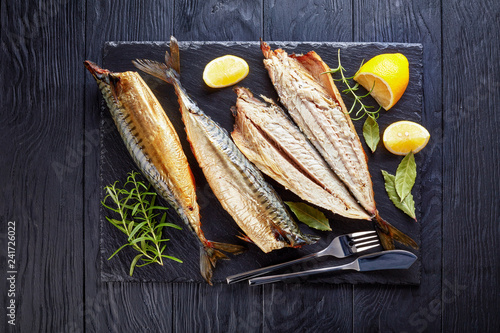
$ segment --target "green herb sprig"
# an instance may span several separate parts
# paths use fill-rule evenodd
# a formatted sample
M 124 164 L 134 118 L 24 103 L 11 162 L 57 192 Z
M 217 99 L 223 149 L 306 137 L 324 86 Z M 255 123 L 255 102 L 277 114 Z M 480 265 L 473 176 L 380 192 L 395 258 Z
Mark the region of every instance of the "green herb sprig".
M 380 139 L 380 135 L 378 123 L 376 121 L 379 116 L 379 111 L 381 110 L 381 106 L 376 110 L 372 110 L 375 106 L 365 105 L 362 100 L 370 95 L 373 90 L 373 87 L 367 94 L 359 96 L 355 93 L 359 89 L 359 85 L 357 82 L 355 85 L 351 86 L 350 82 L 355 76 L 347 77 L 345 75 L 345 68 L 341 65 L 340 52 L 340 48 L 338 51 L 338 67 L 326 72 L 332 74 L 339 72 L 341 77 L 340 79 L 333 79 L 336 81 L 341 81 L 347 88 L 341 91 L 346 94 L 350 93 L 354 98 L 354 102 L 348 112 L 351 115 L 355 110 L 355 117 L 350 116 L 354 120 L 360 120 L 366 116 L 367 118 L 363 126 L 363 134 L 365 141 L 373 153 L 375 151 Z M 361 62 L 360 69 L 363 64 Z M 356 106 L 358 107 L 356 111 Z
M 111 185 L 105 186 L 105 190 L 107 194 L 101 203 L 107 209 L 115 213 L 120 218 L 114 218 L 106 216 L 106 220 L 112 224 L 123 233 L 127 235 L 127 242 L 115 251 L 108 259 L 109 260 L 125 247 L 130 246 L 139 253 L 134 258 L 131 263 L 129 275 L 132 276 L 135 267 L 140 267 L 155 263 L 163 266 L 163 258 L 170 259 L 182 263 L 181 259 L 163 254 L 167 244 L 164 244 L 170 240 L 162 238 L 163 227 L 169 227 L 181 230 L 182 228 L 175 224 L 166 222 L 166 213 L 162 213 L 159 223 L 157 219 L 160 215 L 159 211 L 167 210 L 168 208 L 161 206 L 155 205 L 156 193 L 150 190 L 151 184 L 146 185 L 136 178 L 138 172 L 130 172 L 126 181 L 122 188 L 118 188 L 118 181 Z

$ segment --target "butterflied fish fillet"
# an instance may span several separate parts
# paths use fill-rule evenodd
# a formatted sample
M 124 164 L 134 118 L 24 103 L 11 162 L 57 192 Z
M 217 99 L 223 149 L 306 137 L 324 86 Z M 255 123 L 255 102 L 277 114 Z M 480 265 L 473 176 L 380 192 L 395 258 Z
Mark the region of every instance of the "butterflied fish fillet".
M 218 250 L 234 253 L 239 253 L 244 249 L 240 246 L 213 242 L 206 239 L 201 228 L 200 214 L 196 196 L 194 179 L 179 139 L 170 121 L 156 98 L 137 72 L 130 72 L 114 73 L 99 67 L 90 61 L 85 61 L 85 65 L 95 79 L 100 89 L 119 132 L 131 156 L 143 174 L 152 185 L 160 196 L 169 202 L 192 232 L 196 235 L 200 245 L 200 272 L 207 282 L 211 284 L 212 270 L 218 258 L 228 258 Z
M 179 101 L 183 121 L 186 127 L 187 136 L 194 154 L 211 188 L 223 207 L 233 218 L 249 239 L 255 243 L 263 252 L 267 252 L 286 247 L 296 247 L 316 242 L 319 237 L 304 235 L 293 220 L 279 197 L 272 187 L 265 181 L 261 173 L 249 162 L 232 141 L 227 132 L 203 112 L 189 96 L 179 82 L 178 75 L 171 67 L 171 62 L 167 53 L 167 62 L 163 64 L 147 60 L 138 60 L 134 62 L 136 67 L 173 85 Z
M 376 225 L 384 248 L 389 249 L 394 248 L 393 240 L 397 240 L 404 244 L 417 247 L 415 242 L 385 221 L 379 216 L 375 202 L 372 182 L 368 168 L 366 155 L 344 104 L 330 74 L 322 74 L 330 69 L 313 50 L 304 55 L 294 55 L 290 56 L 284 51 L 280 49 L 272 51 L 267 43 L 261 42 L 261 49 L 265 58 L 264 63 L 282 104 L 286 107 L 293 120 L 316 148 L 328 164 L 366 211 L 375 218 Z
M 343 216 L 354 219 L 370 219 L 370 217 L 356 201 L 304 135 L 288 117 L 280 107 L 267 98 L 267 104 L 255 98 L 247 88 L 235 87 L 235 91 L 238 97 L 233 113 L 236 119 L 234 130 L 231 134 L 238 148 L 262 171 L 304 200 Z

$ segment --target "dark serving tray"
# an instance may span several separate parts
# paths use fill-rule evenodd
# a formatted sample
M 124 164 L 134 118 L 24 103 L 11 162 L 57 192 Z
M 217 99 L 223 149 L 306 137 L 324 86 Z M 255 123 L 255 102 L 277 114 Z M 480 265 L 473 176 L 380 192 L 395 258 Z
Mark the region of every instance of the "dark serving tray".
M 299 225 L 304 232 L 321 235 L 321 240 L 316 244 L 297 249 L 284 249 L 265 254 L 252 244 L 248 244 L 236 237 L 240 232 L 238 226 L 221 206 L 213 194 L 189 147 L 180 115 L 178 102 L 173 87 L 146 74 L 140 73 L 157 97 L 178 132 L 195 177 L 204 231 L 209 240 L 247 245 L 248 250 L 243 254 L 218 263 L 214 273 L 213 283 L 224 282 L 227 276 L 252 269 L 297 258 L 324 248 L 336 235 L 373 228 L 371 222 L 350 220 L 325 212 L 331 221 L 332 232 L 313 231 L 303 224 Z M 227 54 L 233 54 L 244 58 L 250 66 L 250 73 L 239 85 L 250 88 L 255 95 L 262 94 L 277 100 L 277 96 L 262 63 L 263 58 L 258 42 L 180 42 L 181 70 L 181 81 L 188 92 L 203 110 L 230 133 L 233 126 L 233 118 L 230 109 L 237 97 L 231 88 L 216 90 L 208 88 L 201 79 L 204 66 L 213 58 Z M 106 259 L 127 240 L 124 235 L 105 220 L 106 211 L 101 208 L 101 276 L 103 281 L 205 282 L 199 272 L 199 250 L 196 241 L 187 228 L 183 226 L 183 230 L 167 229 L 167 237 L 171 239 L 165 253 L 183 259 L 183 264 L 167 260 L 163 266 L 151 265 L 135 269 L 133 277 L 128 276 L 130 264 L 136 253 L 128 247 L 110 260 Z M 377 43 L 270 42 L 271 48 L 281 47 L 289 53 L 304 53 L 314 49 L 332 68 L 337 66 L 337 51 L 341 49 L 341 61 L 348 75 L 353 75 L 363 60 L 367 60 L 380 53 L 401 52 L 408 58 L 410 65 L 410 83 L 401 100 L 388 112 L 382 110 L 378 121 L 382 132 L 391 123 L 401 120 L 420 121 L 423 102 L 422 73 L 422 48 L 421 44 Z M 380 144 L 374 155 L 365 147 L 368 157 L 378 209 L 382 217 L 420 243 L 420 225 L 392 205 L 385 191 L 381 169 L 394 174 L 402 157 L 391 154 Z M 102 102 L 101 145 L 101 188 L 118 180 L 123 184 L 129 171 L 137 170 L 116 129 L 106 106 Z M 137 57 L 162 61 L 169 44 L 165 42 L 107 42 L 104 48 L 103 67 L 113 71 L 136 70 L 131 61 Z M 419 259 L 409 270 L 360 273 L 354 272 L 344 272 L 309 277 L 304 280 L 291 282 L 312 283 L 371 283 L 419 285 L 421 266 Z M 312 262 L 286 270 L 290 271 L 343 263 L 352 259 L 328 258 L 319 262 Z M 418 176 L 413 190 L 417 211 L 417 219 L 420 215 L 421 192 L 425 194 L 426 190 L 421 188 L 422 179 Z M 285 201 L 299 201 L 297 197 L 272 180 L 266 177 Z M 416 158 L 418 170 L 422 170 L 428 162 L 424 150 Z M 169 209 L 167 220 L 183 225 L 173 209 Z M 363 121 L 354 121 L 360 137 Z M 348 108 L 353 101 L 348 95 L 343 95 Z

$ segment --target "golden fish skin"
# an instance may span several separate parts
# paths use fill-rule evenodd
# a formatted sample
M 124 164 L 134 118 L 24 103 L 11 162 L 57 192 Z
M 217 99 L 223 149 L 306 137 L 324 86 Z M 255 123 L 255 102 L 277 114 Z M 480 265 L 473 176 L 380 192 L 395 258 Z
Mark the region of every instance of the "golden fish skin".
M 254 97 L 252 93 L 246 88 L 234 87 L 237 97 L 236 106 L 233 111 L 235 118 L 235 127 L 231 134 L 235 143 L 250 161 L 256 165 L 260 170 L 306 201 L 345 217 L 355 219 L 362 219 L 371 220 L 369 216 L 351 195 L 345 186 L 338 178 L 303 134 L 287 116 L 281 108 L 270 100 L 262 97 L 269 103 L 265 103 Z
M 203 112 L 188 96 L 178 79 L 178 74 L 167 65 L 147 60 L 138 60 L 133 63 L 140 69 L 173 85 L 177 94 L 183 121 L 186 127 L 187 136 L 194 154 L 204 173 L 208 183 L 223 207 L 233 218 L 246 235 L 265 253 L 285 247 L 296 247 L 315 242 L 319 238 L 302 234 L 281 200 L 274 190 L 264 179 L 261 173 L 249 162 L 232 141 L 227 132 Z
M 112 73 L 87 60 L 84 64 L 94 77 L 100 89 L 119 132 L 131 156 L 143 174 L 157 191 L 177 212 L 186 225 L 197 237 L 200 243 L 200 269 L 204 278 L 210 283 L 212 275 L 212 267 L 217 259 L 227 257 L 215 249 L 220 249 L 230 252 L 241 252 L 241 247 L 233 245 L 211 242 L 206 239 L 201 228 L 199 207 L 197 202 L 195 182 L 178 136 L 174 128 L 157 99 L 137 72 Z

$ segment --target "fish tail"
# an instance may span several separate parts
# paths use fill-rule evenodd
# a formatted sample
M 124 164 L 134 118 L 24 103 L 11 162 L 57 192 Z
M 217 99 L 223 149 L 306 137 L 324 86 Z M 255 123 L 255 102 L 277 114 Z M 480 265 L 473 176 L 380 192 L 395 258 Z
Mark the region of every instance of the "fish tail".
M 383 247 L 386 250 L 391 250 L 395 248 L 394 241 L 396 241 L 406 246 L 409 246 L 415 249 L 418 249 L 418 245 L 414 240 L 402 232 L 380 217 L 377 211 L 374 222 L 376 229 Z
M 217 261 L 221 259 L 229 259 L 222 251 L 236 255 L 242 253 L 245 249 L 243 246 L 231 244 L 215 242 L 207 241 L 204 245 L 200 247 L 200 270 L 201 274 L 206 281 L 212 286 L 211 280 L 213 275 L 213 268 L 215 268 Z
M 170 84 L 174 84 L 175 81 L 178 80 L 178 73 L 169 65 L 155 61 L 146 59 L 137 59 L 132 61 L 135 67 L 142 71 L 158 78 Z

